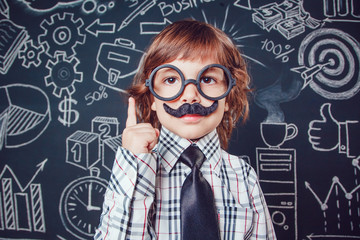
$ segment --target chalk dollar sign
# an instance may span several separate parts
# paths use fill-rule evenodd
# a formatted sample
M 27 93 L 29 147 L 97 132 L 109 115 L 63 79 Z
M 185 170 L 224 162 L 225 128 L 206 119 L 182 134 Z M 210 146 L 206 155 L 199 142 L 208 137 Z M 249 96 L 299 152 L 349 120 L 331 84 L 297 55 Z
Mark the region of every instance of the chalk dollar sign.
M 63 117 L 62 119 L 60 115 L 58 118 L 58 119 L 64 126 L 71 127 L 69 126 L 77 122 L 79 118 L 79 112 L 75 110 L 72 109 L 72 105 L 74 104 L 75 106 L 77 103 L 78 102 L 74 99 L 65 97 L 64 100 L 63 100 L 60 102 L 58 107 L 59 111 L 63 113 Z

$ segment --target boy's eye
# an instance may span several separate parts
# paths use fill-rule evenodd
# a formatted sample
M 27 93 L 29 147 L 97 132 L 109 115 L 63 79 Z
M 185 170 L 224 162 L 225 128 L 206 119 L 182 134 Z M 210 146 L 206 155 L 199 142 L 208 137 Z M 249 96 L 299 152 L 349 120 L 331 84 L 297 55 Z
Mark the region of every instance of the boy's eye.
M 164 81 L 164 83 L 169 84 L 167 85 L 171 85 L 174 84 L 178 82 L 178 79 L 174 77 L 168 77 L 170 78 L 166 78 Z
M 210 84 L 214 84 L 215 82 L 215 80 L 213 78 L 209 77 L 202 77 L 200 81 L 201 83 Z

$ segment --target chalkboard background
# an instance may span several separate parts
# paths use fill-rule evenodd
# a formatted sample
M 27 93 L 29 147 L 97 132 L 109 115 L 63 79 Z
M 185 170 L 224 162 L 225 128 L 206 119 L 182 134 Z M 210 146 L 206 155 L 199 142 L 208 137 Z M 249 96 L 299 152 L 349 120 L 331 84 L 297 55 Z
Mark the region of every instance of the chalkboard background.
M 0 0 L 0 239 L 91 239 L 99 220 L 100 208 L 116 148 L 121 142 L 121 135 L 126 118 L 126 96 L 123 91 L 130 83 L 145 49 L 155 34 L 171 22 L 186 18 L 193 18 L 213 24 L 225 31 L 235 41 L 248 63 L 255 91 L 251 101 L 250 121 L 234 130 L 228 151 L 237 155 L 246 155 L 259 176 L 279 239 L 360 239 L 360 149 L 359 132 L 360 47 L 359 42 L 360 0 L 289 0 L 285 1 L 235 0 L 230 1 L 200 0 L 167 1 L 163 0 L 132 0 L 116 1 L 88 0 Z

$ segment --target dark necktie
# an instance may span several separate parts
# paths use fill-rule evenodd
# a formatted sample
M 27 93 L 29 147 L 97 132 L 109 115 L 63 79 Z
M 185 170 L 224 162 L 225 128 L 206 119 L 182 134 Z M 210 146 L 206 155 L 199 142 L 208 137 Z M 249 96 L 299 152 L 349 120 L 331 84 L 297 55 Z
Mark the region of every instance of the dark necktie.
M 182 187 L 181 194 L 181 228 L 182 240 L 216 240 L 220 239 L 218 220 L 213 193 L 209 184 L 202 175 L 199 169 L 205 159 L 205 157 L 201 150 L 195 145 L 190 145 L 182 154 L 179 159 L 181 161 L 191 168 L 192 172 L 186 178 Z

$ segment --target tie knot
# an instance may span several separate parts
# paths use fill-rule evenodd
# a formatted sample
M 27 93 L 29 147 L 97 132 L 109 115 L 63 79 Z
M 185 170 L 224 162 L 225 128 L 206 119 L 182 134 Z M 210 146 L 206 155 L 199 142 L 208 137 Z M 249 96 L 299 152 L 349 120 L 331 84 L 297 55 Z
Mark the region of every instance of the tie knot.
M 181 155 L 179 159 L 181 161 L 185 164 L 191 168 L 193 168 L 195 165 L 199 170 L 202 164 L 205 159 L 205 157 L 202 151 L 195 145 L 190 145 Z

